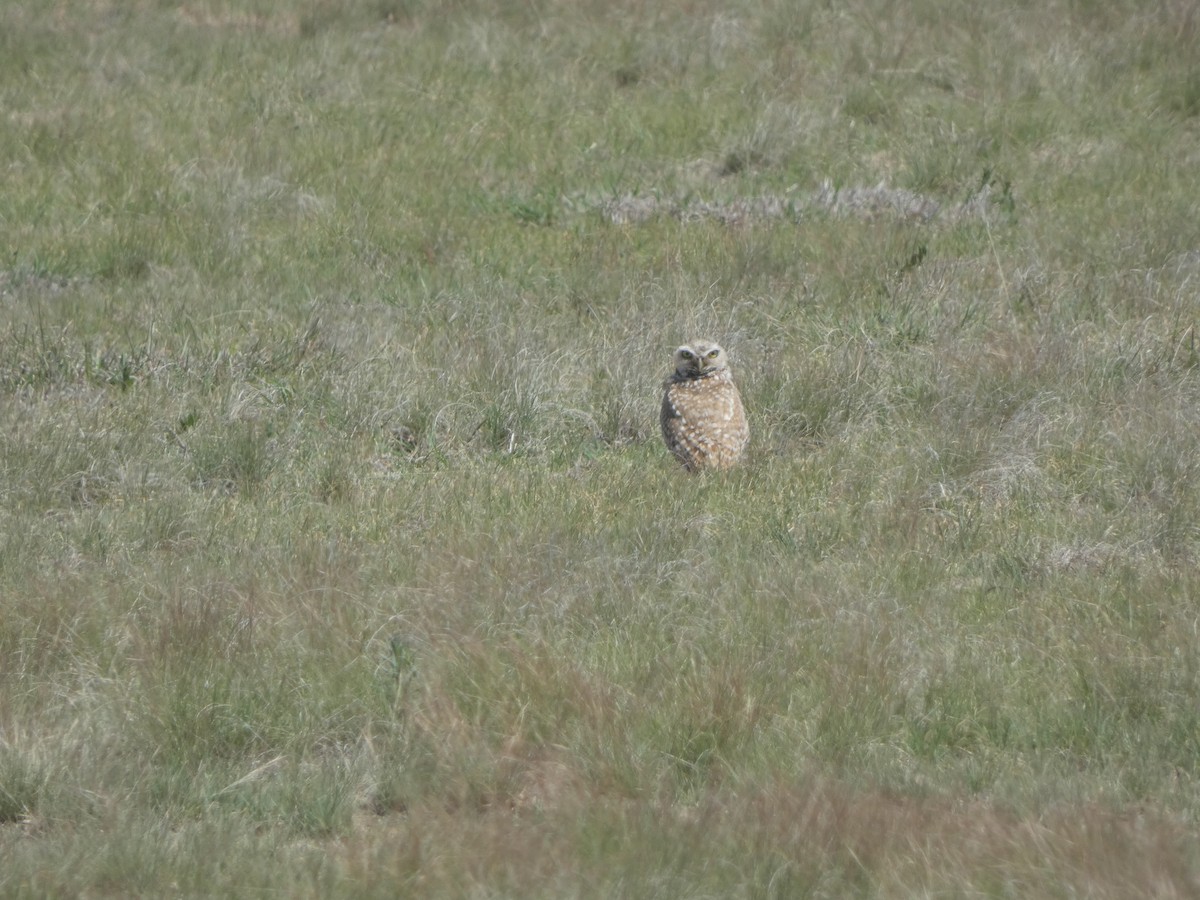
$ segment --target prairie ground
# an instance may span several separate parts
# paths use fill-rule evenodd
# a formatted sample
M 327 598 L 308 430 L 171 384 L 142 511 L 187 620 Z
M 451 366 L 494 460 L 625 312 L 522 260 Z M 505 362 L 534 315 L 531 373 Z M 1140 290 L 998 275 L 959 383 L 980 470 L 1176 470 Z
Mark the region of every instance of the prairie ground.
M 778 0 L 426 2 L 66 0 L 0 6 L 0 889 L 4 897 L 198 896 L 743 897 L 1186 897 L 1200 895 L 1200 12 L 1190 0 L 791 3 Z M 701 335 L 729 348 L 754 433 L 748 463 L 727 475 L 689 477 L 670 459 L 657 434 L 657 404 L 674 346 Z

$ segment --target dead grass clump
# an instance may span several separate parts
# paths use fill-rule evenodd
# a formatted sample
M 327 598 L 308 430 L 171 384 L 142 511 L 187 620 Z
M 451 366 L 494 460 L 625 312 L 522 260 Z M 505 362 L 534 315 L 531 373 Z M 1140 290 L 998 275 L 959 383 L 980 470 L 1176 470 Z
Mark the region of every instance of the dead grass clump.
M 837 187 L 825 181 L 815 192 L 781 195 L 766 195 L 722 201 L 709 201 L 691 198 L 681 200 L 651 195 L 625 195 L 602 201 L 573 201 L 571 205 L 597 209 L 605 219 L 614 224 L 641 224 L 658 217 L 672 218 L 684 222 L 716 221 L 724 226 L 763 225 L 776 221 L 798 223 L 820 214 L 854 219 L 925 223 L 941 219 L 952 222 L 966 218 L 977 219 L 988 215 L 990 192 L 986 186 L 959 205 L 946 205 L 931 197 L 881 183 L 872 187 Z

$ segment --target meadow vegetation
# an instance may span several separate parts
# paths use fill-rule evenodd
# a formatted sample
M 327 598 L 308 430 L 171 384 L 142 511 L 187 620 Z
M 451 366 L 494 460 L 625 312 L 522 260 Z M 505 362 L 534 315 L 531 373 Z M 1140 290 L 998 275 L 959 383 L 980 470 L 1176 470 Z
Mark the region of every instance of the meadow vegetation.
M 1179 897 L 1200 895 L 1200 13 L 1190 0 L 797 3 L 774 0 L 427 2 L 66 0 L 0 6 L 0 892 L 5 897 L 202 895 L 564 897 Z M 697 335 L 728 347 L 754 429 L 749 463 L 725 476 L 687 477 L 657 436 L 657 405 L 673 347 Z

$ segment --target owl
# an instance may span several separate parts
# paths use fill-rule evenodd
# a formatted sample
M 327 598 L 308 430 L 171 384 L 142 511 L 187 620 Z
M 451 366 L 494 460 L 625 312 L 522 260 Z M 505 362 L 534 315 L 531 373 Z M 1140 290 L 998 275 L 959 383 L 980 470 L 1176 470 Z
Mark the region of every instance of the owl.
M 733 381 L 725 350 L 715 342 L 701 340 L 680 346 L 674 354 L 675 371 L 664 383 L 665 392 L 661 408 L 661 426 L 666 445 L 689 472 L 730 468 L 742 458 L 749 439 L 749 429 L 739 392 Z

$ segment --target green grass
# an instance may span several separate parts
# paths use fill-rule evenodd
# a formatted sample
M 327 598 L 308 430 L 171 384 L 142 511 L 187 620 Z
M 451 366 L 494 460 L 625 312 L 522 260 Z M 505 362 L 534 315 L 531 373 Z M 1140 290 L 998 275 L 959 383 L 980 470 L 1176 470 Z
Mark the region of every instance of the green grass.
M 1200 350 L 1200 20 L 1189 3 L 781 3 L 288 3 L 78 1 L 0 8 L 0 757 L 0 895 L 16 897 L 170 895 L 625 897 L 1189 896 L 1200 890 L 1200 569 Z M 687 477 L 657 437 L 659 387 L 676 344 L 702 334 L 728 346 L 754 429 L 748 464 L 722 477 Z

